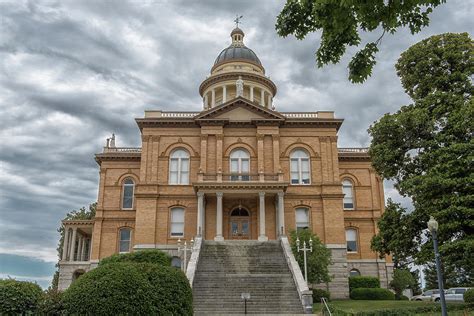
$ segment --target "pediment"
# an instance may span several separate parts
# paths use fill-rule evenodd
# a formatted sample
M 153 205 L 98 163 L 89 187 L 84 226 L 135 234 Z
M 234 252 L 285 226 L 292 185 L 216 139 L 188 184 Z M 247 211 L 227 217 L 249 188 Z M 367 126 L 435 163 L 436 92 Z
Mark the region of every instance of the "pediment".
M 283 121 L 284 117 L 277 112 L 261 106 L 251 101 L 241 97 L 239 97 L 211 109 L 198 115 L 195 119 L 199 121 L 210 120 L 223 120 L 231 122 L 247 122 L 263 120 L 268 121 Z

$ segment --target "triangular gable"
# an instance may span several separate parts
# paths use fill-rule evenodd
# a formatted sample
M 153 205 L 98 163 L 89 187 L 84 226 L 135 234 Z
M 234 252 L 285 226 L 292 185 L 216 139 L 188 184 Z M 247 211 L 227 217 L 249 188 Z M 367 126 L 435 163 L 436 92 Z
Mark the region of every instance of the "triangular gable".
M 240 121 L 265 120 L 270 120 L 283 121 L 285 118 L 279 113 L 258 105 L 242 97 L 238 97 L 202 113 L 195 117 L 196 120 L 217 120 Z

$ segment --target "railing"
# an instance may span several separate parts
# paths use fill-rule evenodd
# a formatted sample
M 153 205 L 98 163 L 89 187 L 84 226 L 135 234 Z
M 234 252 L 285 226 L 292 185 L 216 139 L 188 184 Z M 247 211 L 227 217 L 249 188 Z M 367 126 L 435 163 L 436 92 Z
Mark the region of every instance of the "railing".
M 199 112 L 173 112 L 153 111 L 145 111 L 145 117 L 148 118 L 158 118 L 162 117 L 167 118 L 192 118 L 197 115 L 201 113 Z
M 327 302 L 326 298 L 322 297 L 321 296 L 321 301 L 322 309 L 321 314 L 323 315 L 327 315 L 332 316 L 332 314 L 328 305 Z
M 200 182 L 274 182 L 283 181 L 283 173 L 273 174 L 266 174 L 262 173 L 258 174 L 229 173 L 225 174 L 221 173 L 215 173 L 211 174 L 205 173 L 198 174 L 198 178 Z
M 141 153 L 142 149 L 139 147 L 104 147 L 103 150 L 104 153 L 113 152 L 132 153 Z
M 338 148 L 338 152 L 341 153 L 368 153 L 369 148 Z
M 288 118 L 318 118 L 318 113 L 314 112 L 281 112 L 282 115 Z

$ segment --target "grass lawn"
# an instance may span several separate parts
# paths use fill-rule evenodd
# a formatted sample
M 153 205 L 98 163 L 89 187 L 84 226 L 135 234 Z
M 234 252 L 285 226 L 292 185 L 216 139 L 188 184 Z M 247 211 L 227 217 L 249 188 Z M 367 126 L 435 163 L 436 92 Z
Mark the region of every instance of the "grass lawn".
M 393 300 L 381 301 L 355 300 L 333 300 L 329 304 L 340 310 L 347 312 L 356 312 L 371 311 L 383 309 L 398 309 L 411 308 L 436 304 L 437 303 L 432 302 L 418 301 L 397 301 Z M 313 310 L 315 314 L 319 313 L 322 309 L 321 303 L 317 303 L 313 305 Z M 448 313 L 451 315 L 465 315 L 460 311 L 453 311 Z M 428 313 L 426 314 L 420 314 L 423 315 L 437 315 L 440 313 Z

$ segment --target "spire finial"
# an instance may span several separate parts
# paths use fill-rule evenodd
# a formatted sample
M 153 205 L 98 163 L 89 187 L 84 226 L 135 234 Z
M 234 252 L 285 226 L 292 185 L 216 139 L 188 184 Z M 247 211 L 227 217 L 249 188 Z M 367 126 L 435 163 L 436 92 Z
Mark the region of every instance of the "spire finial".
M 236 29 L 237 28 L 239 27 L 239 23 L 243 23 L 240 21 L 243 17 L 243 15 L 240 15 L 240 17 L 237 13 L 236 18 L 234 21 L 236 25 Z

